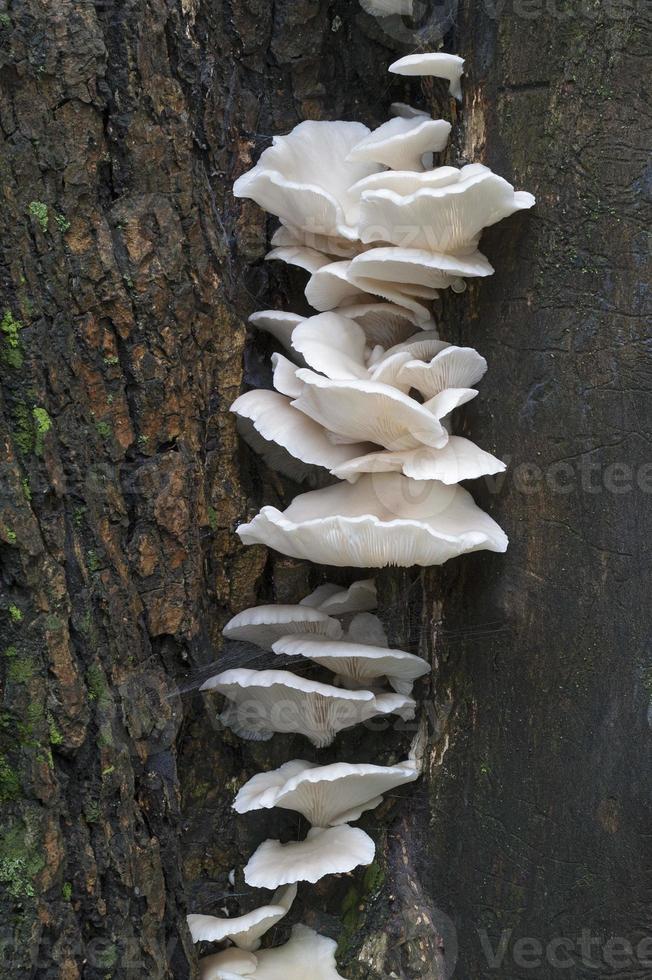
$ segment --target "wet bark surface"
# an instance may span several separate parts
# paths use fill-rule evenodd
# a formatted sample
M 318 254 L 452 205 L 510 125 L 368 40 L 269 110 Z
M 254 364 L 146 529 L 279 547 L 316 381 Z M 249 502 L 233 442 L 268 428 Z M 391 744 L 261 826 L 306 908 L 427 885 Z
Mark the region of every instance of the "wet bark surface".
M 294 491 L 239 445 L 228 407 L 243 385 L 266 383 L 268 345 L 246 339 L 245 316 L 262 307 L 301 308 L 302 278 L 263 264 L 268 222 L 254 204 L 233 201 L 229 188 L 271 139 L 305 118 L 344 118 L 379 124 L 396 98 L 455 115 L 451 162 L 480 160 L 539 198 L 536 212 L 511 218 L 482 242 L 497 271 L 491 280 L 446 303 L 444 337 L 476 345 L 491 363 L 476 406 L 464 413 L 464 433 L 512 463 L 507 479 L 478 492 L 512 538 L 508 555 L 461 558 L 443 570 L 382 572 L 382 611 L 395 644 L 433 656 L 433 687 L 421 689 L 428 736 L 424 779 L 360 823 L 378 841 L 378 861 L 353 876 L 301 888 L 292 916 L 340 940 L 341 972 L 350 978 L 445 978 L 493 975 L 486 951 L 513 929 L 498 977 L 557 977 L 555 962 L 524 967 L 513 951 L 516 939 L 577 938 L 584 927 L 603 938 L 600 969 L 573 964 L 576 976 L 614 976 L 603 947 L 611 935 L 636 944 L 649 928 L 649 649 L 645 638 L 647 471 L 645 336 L 642 331 L 646 109 L 642 103 L 646 36 L 643 5 L 512 6 L 445 5 L 446 46 L 469 59 L 464 102 L 458 115 L 441 85 L 388 77 L 385 66 L 417 44 L 403 24 L 381 26 L 352 3 L 164 0 L 85 4 L 17 0 L 0 13 L 1 246 L 0 403 L 1 722 L 0 727 L 0 917 L 3 975 L 19 978 L 182 978 L 196 976 L 195 955 L 182 918 L 187 911 L 247 910 L 257 901 L 243 885 L 241 867 L 264 836 L 291 838 L 305 830 L 287 815 L 234 819 L 232 794 L 252 773 L 294 757 L 315 758 L 301 737 L 246 744 L 219 727 L 216 700 L 196 693 L 210 669 L 263 660 L 250 650 L 223 646 L 220 629 L 230 615 L 259 601 L 296 601 L 322 579 L 322 570 L 240 546 L 234 530 L 264 503 L 286 503 Z M 322 760 L 397 761 L 408 749 L 414 730 L 361 731 L 341 735 Z M 616 463 L 632 467 L 631 490 L 624 492 Z

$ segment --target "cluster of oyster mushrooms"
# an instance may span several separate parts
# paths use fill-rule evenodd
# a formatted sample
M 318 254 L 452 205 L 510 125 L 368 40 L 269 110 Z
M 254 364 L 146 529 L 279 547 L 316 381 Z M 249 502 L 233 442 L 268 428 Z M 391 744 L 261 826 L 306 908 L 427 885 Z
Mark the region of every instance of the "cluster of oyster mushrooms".
M 508 537 L 458 483 L 504 470 L 504 463 L 453 431 L 450 413 L 474 397 L 488 364 L 477 351 L 442 341 L 431 307 L 441 290 L 463 291 L 466 279 L 491 275 L 493 268 L 477 247 L 482 229 L 535 202 L 480 164 L 433 167 L 433 155 L 444 150 L 452 125 L 402 103 L 392 104 L 393 118 L 373 131 L 358 122 L 305 121 L 264 151 L 255 167 L 236 181 L 234 195 L 251 199 L 281 220 L 267 258 L 299 266 L 309 275 L 304 294 L 315 313 L 307 317 L 276 309 L 254 313 L 249 322 L 273 336 L 282 350 L 272 355 L 273 387 L 246 392 L 231 405 L 244 439 L 275 469 L 314 488 L 296 497 L 284 512 L 268 505 L 237 531 L 245 544 L 262 543 L 290 556 L 326 565 L 366 568 L 440 564 L 457 555 L 479 550 L 505 551 Z M 238 668 L 224 671 L 203 684 L 228 699 L 221 721 L 245 739 L 268 739 L 276 732 L 303 734 L 318 748 L 329 745 L 340 730 L 383 716 L 415 717 L 412 684 L 430 668 L 422 658 L 389 647 L 379 619 L 370 612 L 377 605 L 373 580 L 364 579 L 345 590 L 326 584 L 295 606 L 263 606 L 241 612 L 225 627 L 224 637 L 261 647 L 279 657 L 283 669 Z M 351 823 L 381 802 L 383 792 L 418 778 L 415 759 L 394 766 L 318 764 L 299 759 L 254 777 L 237 793 L 236 812 L 279 807 L 300 812 L 312 827 L 303 841 L 284 844 L 272 839 L 260 845 L 243 870 L 247 885 L 276 890 L 269 903 L 237 919 L 190 915 L 193 938 L 234 944 L 201 961 L 204 980 L 240 976 L 284 980 L 337 978 L 334 943 L 300 924 L 283 947 L 259 951 L 260 938 L 289 911 L 299 882 L 347 872 L 374 859 L 374 841 Z M 448 79 L 452 96 L 461 98 L 462 58 L 431 52 L 402 58 L 389 69 L 403 75 L 429 75 Z M 308 662 L 333 672 L 327 684 L 288 670 L 286 666 Z

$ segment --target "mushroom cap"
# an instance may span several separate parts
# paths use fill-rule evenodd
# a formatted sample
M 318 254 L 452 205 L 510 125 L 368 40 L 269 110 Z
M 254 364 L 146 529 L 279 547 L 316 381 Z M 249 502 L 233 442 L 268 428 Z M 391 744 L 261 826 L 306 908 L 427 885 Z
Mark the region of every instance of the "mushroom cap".
M 296 885 L 287 885 L 278 889 L 268 904 L 239 917 L 231 918 L 194 914 L 188 916 L 188 925 L 194 942 L 221 942 L 228 939 L 241 949 L 252 951 L 259 947 L 261 937 L 287 914 L 296 896 L 297 890 Z
M 356 581 L 347 589 L 343 589 L 339 586 L 332 584 L 325 584 L 319 587 L 308 596 L 301 600 L 300 604 L 310 606 L 330 615 L 339 616 L 349 613 L 362 613 L 375 609 L 377 605 L 377 592 L 374 578 L 369 578 Z
M 467 178 L 474 173 L 491 172 L 489 168 L 481 164 L 471 164 L 461 168 L 443 166 L 422 172 L 414 171 L 384 171 L 362 179 L 351 188 L 351 193 L 361 195 L 363 191 L 372 190 L 391 190 L 403 196 L 411 194 L 423 188 L 433 188 L 446 186 Z M 360 251 L 359 247 L 356 254 Z
M 446 79 L 450 82 L 449 89 L 454 98 L 460 101 L 462 97 L 461 84 L 461 76 L 463 72 L 464 59 L 456 55 L 432 52 L 408 55 L 396 61 L 390 65 L 388 70 L 393 73 L 411 76 L 432 76 Z
M 314 827 L 336 826 L 356 820 L 365 812 L 378 806 L 382 800 L 382 794 L 401 785 L 412 782 L 418 778 L 418 772 L 414 764 L 409 761 L 395 766 L 381 766 L 366 764 L 337 763 L 321 766 L 302 760 L 294 760 L 272 772 L 257 774 L 244 785 L 235 799 L 234 808 L 240 814 L 254 810 L 278 807 L 301 813 Z
M 479 550 L 505 552 L 509 540 L 501 528 L 475 504 L 470 494 L 460 486 L 448 486 L 436 481 L 415 481 L 397 473 L 382 473 L 374 475 L 366 474 L 353 485 L 343 483 L 297 496 L 283 513 L 268 505 L 249 523 L 239 527 L 237 532 L 245 544 L 264 544 L 284 554 L 326 565 L 373 568 L 397 565 L 406 567 L 442 564 L 453 557 Z
M 371 646 L 389 648 L 388 638 L 382 623 L 378 616 L 368 612 L 361 612 L 352 617 L 343 639 L 351 642 Z
M 449 284 L 451 277 L 481 277 L 493 274 L 494 269 L 485 257 L 478 250 L 467 255 L 457 256 L 420 249 L 393 247 L 372 248 L 361 253 L 352 260 L 350 270 L 354 279 L 360 276 L 381 280 L 385 279 L 398 284 L 418 284 L 435 288 L 444 288 Z
M 402 286 L 360 276 L 354 277 L 351 271 L 351 260 L 342 260 L 324 266 L 312 275 L 305 288 L 305 295 L 310 305 L 318 311 L 327 311 L 357 302 L 368 302 L 372 296 L 379 296 L 412 313 L 419 323 L 423 323 L 432 320 L 431 312 L 423 303 L 419 303 L 414 297 L 431 300 L 438 296 L 437 290 L 427 287 L 420 287 L 406 284 Z
M 271 357 L 273 372 L 273 383 L 276 390 L 282 394 L 293 398 L 298 396 L 302 390 L 302 385 L 297 379 L 297 374 L 298 366 L 283 355 L 275 351 Z
M 228 639 L 249 642 L 264 649 L 271 650 L 274 642 L 282 636 L 296 632 L 314 633 L 336 638 L 342 636 L 342 628 L 339 622 L 319 610 L 305 605 L 269 604 L 249 608 L 237 614 L 223 628 L 223 636 Z
M 469 440 L 458 436 L 450 436 L 447 444 L 440 449 L 425 447 L 413 450 L 391 452 L 387 451 L 374 452 L 342 464 L 330 472 L 339 479 L 355 482 L 363 473 L 398 472 L 414 480 L 437 480 L 447 485 L 456 484 L 462 481 L 503 472 L 506 468 L 504 463 L 491 454 L 481 449 Z
M 491 225 L 519 210 L 532 207 L 535 202 L 534 196 L 526 192 L 515 192 L 512 185 L 492 172 L 473 173 L 470 177 L 466 176 L 463 168 L 461 180 L 441 187 L 425 187 L 406 195 L 383 189 L 362 191 L 360 210 L 360 238 L 367 243 L 382 240 L 399 246 L 403 244 L 405 226 L 411 230 L 410 247 L 443 253 L 474 251 L 483 228 Z M 323 270 L 319 270 L 312 279 L 320 275 Z
M 284 844 L 277 840 L 268 840 L 259 846 L 244 868 L 245 881 L 253 887 L 275 888 L 280 885 L 303 881 L 314 883 L 327 875 L 346 873 L 361 865 L 369 865 L 374 859 L 375 845 L 371 838 L 361 830 L 345 825 L 328 828 L 312 828 L 303 841 Z
M 414 681 L 430 671 L 430 665 L 422 658 L 401 650 L 352 642 L 348 640 L 332 641 L 325 638 L 313 638 L 289 635 L 277 641 L 273 646 L 273 653 L 307 658 L 334 672 L 345 686 L 355 689 L 367 687 L 379 678 L 386 677 L 394 691 L 410 696 Z
M 263 152 L 257 164 L 234 183 L 233 196 L 253 199 L 265 210 L 280 217 L 284 223 L 324 235 L 335 235 L 352 240 L 357 239 L 355 199 L 350 196 L 349 189 L 352 184 L 378 169 L 376 165 L 345 160 L 349 151 L 370 132 L 366 126 L 355 122 L 307 120 L 299 124 L 287 135 L 274 137 L 273 144 Z
M 478 392 L 471 389 L 447 389 L 423 404 L 392 386 L 374 381 L 331 380 L 306 369 L 297 371 L 297 376 L 305 385 L 300 395 L 291 404 L 336 435 L 344 438 L 349 442 L 368 442 L 394 450 L 415 449 L 422 444 L 440 448 L 447 443 L 449 435 L 441 420 L 454 409 L 475 397 Z
M 399 101 L 390 104 L 390 111 L 393 116 L 395 116 L 409 119 L 423 116 L 429 118 L 430 114 L 424 110 Z
M 304 246 L 282 246 L 274 248 L 267 253 L 265 257 L 266 261 L 276 260 L 283 261 L 287 264 L 293 265 L 303 269 L 311 274 L 332 261 L 331 257 L 315 249 Z
M 289 350 L 291 349 L 291 337 L 293 329 L 306 318 L 293 313 L 277 310 L 266 310 L 254 313 L 249 318 L 249 323 L 257 328 L 269 333 L 284 347 Z
M 329 745 L 339 731 L 377 716 L 396 713 L 405 719 L 413 717 L 415 704 L 411 698 L 396 694 L 375 694 L 369 691 L 350 691 L 300 677 L 286 670 L 256 670 L 238 668 L 225 671 L 207 680 L 199 690 L 216 690 L 232 702 L 220 717 L 222 723 L 247 740 L 266 740 L 271 738 L 274 732 L 304 734 L 318 747 Z
M 422 159 L 426 153 L 442 151 L 445 147 L 452 128 L 449 122 L 421 116 L 406 118 L 398 116 L 388 121 L 363 138 L 348 154 L 347 161 L 374 163 L 382 164 L 396 170 L 423 170 Z
M 333 379 L 358 379 L 369 378 L 366 363 L 367 340 L 364 331 L 355 321 L 334 311 L 330 311 L 310 317 L 298 326 L 292 337 L 292 345 L 295 351 L 301 354 L 307 365 Z
M 406 394 L 412 389 L 416 389 L 427 401 L 447 391 L 471 390 L 482 378 L 487 370 L 487 362 L 475 349 L 458 347 L 451 345 L 442 345 L 442 349 L 428 361 L 414 358 L 409 349 L 380 359 L 371 369 L 370 374 L 373 381 L 391 385 Z
M 261 951 L 258 955 L 258 965 L 254 975 L 257 980 L 346 980 L 337 972 L 335 958 L 337 945 L 333 940 L 319 935 L 304 925 L 293 926 L 290 940 L 282 946 Z
M 291 405 L 288 397 L 277 392 L 264 389 L 256 389 L 241 395 L 231 406 L 230 410 L 249 423 L 249 427 L 241 426 L 240 433 L 255 451 L 259 452 L 270 467 L 300 481 L 310 477 L 310 465 L 333 469 L 360 455 L 374 449 L 367 444 L 350 445 L 336 444 L 328 438 L 327 430 Z
M 362 302 L 339 307 L 337 313 L 354 320 L 364 330 L 367 342 L 372 347 L 379 345 L 386 348 L 399 343 L 411 336 L 415 327 L 430 331 L 435 325 L 432 319 L 423 321 L 413 312 L 397 305 L 385 302 Z
M 199 966 L 201 980 L 239 980 L 243 976 L 253 976 L 258 962 L 257 958 L 252 953 L 233 947 L 200 959 Z

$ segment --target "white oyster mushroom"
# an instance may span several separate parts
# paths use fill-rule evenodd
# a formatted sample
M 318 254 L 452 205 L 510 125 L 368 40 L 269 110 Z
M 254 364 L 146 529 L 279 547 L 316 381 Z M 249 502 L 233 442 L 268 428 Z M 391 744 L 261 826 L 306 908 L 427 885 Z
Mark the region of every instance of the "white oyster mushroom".
M 278 889 L 271 899 L 269 904 L 256 909 L 244 915 L 232 918 L 217 917 L 208 915 L 192 914 L 188 916 L 188 925 L 194 942 L 222 942 L 227 939 L 243 950 L 253 951 L 259 948 L 261 937 L 288 913 L 296 897 L 297 887 L 291 884 Z
M 410 76 L 432 76 L 449 80 L 450 92 L 457 101 L 462 99 L 461 80 L 464 63 L 464 59 L 456 55 L 443 53 L 421 53 L 406 56 L 396 61 L 390 65 L 388 70 L 393 73 Z
M 257 774 L 242 787 L 233 804 L 235 811 L 241 814 L 260 809 L 279 807 L 301 813 L 313 827 L 325 828 L 355 821 L 365 812 L 378 806 L 382 801 L 383 794 L 402 785 L 415 781 L 419 777 L 415 765 L 409 761 L 393 766 L 340 763 L 321 766 L 302 760 L 293 760 L 274 771 Z
M 428 361 L 414 358 L 410 350 L 399 351 L 383 357 L 374 364 L 369 373 L 371 380 L 392 386 L 405 393 L 415 388 L 425 399 L 431 399 L 447 390 L 470 389 L 481 380 L 487 370 L 487 361 L 475 349 L 442 344 L 442 349 Z M 302 324 L 296 329 L 303 329 Z
M 375 615 L 368 612 L 361 612 L 352 617 L 344 636 L 345 640 L 356 643 L 386 648 L 389 646 L 387 635 L 380 619 Z
M 444 287 L 450 282 L 451 278 L 458 279 L 465 277 L 483 277 L 493 274 L 494 270 L 490 263 L 479 251 L 461 256 L 432 252 L 421 249 L 403 248 L 392 246 L 366 250 L 351 261 L 350 273 L 354 280 L 359 276 L 390 281 L 397 284 L 414 284 L 439 288 Z M 452 282 L 452 288 L 457 291 L 464 288 L 463 283 Z
M 356 200 L 350 196 L 349 187 L 358 180 L 379 169 L 375 164 L 347 161 L 348 152 L 370 133 L 366 126 L 355 122 L 307 120 L 299 124 L 287 135 L 274 137 L 272 146 L 265 150 L 256 165 L 234 183 L 234 196 L 241 198 L 251 198 L 265 210 L 280 217 L 284 223 L 324 235 L 335 235 L 351 240 L 358 238 Z
M 388 384 L 364 380 L 332 380 L 305 369 L 297 372 L 297 377 L 305 384 L 302 393 L 291 403 L 298 409 L 349 443 L 366 441 L 393 450 L 415 449 L 422 445 L 440 448 L 448 442 L 449 434 L 442 421 L 453 409 L 468 402 L 478 394 L 474 389 L 446 389 L 422 404 Z
M 474 172 L 471 176 L 465 175 L 463 167 L 462 178 L 456 182 L 439 187 L 424 187 L 405 195 L 386 189 L 367 190 L 362 192 L 360 210 L 360 236 L 363 242 L 369 243 L 380 240 L 405 247 L 405 229 L 410 228 L 410 247 L 445 253 L 467 253 L 475 250 L 483 228 L 492 225 L 519 210 L 531 208 L 536 200 L 528 192 L 515 192 L 513 186 L 493 172 Z
M 375 845 L 371 838 L 361 830 L 345 825 L 336 827 L 311 829 L 303 841 L 284 844 L 277 840 L 268 840 L 259 846 L 244 868 L 245 882 L 253 887 L 275 888 L 280 885 L 302 881 L 314 883 L 327 875 L 347 873 L 361 865 L 369 865 L 374 859 Z
M 448 486 L 436 481 L 413 481 L 398 473 L 364 474 L 355 484 L 340 484 L 297 496 L 283 513 L 268 505 L 249 523 L 238 527 L 237 532 L 244 544 L 264 544 L 286 555 L 326 565 L 374 568 L 396 565 L 408 567 L 415 565 L 426 566 L 441 564 L 456 556 L 480 550 L 504 552 L 509 541 L 500 527 L 475 504 L 470 494 L 459 486 Z
M 330 615 L 339 616 L 351 613 L 363 613 L 377 608 L 377 592 L 374 578 L 355 581 L 347 590 L 330 583 L 320 586 L 302 600 L 301 605 L 308 605 Z
M 383 124 L 366 136 L 349 152 L 347 160 L 351 162 L 362 162 L 382 164 L 395 170 L 423 170 L 423 158 L 425 154 L 442 151 L 445 147 L 452 128 L 450 122 L 417 116 L 410 118 L 399 117 L 394 118 Z
M 323 427 L 292 406 L 289 398 L 277 392 L 263 389 L 256 389 L 242 395 L 230 406 L 230 411 L 238 416 L 240 433 L 252 448 L 262 456 L 268 466 L 300 482 L 309 478 L 313 472 L 312 467 L 324 467 L 330 470 L 374 449 L 367 444 L 350 445 L 334 444 Z
M 367 341 L 364 330 L 353 321 L 335 311 L 330 311 L 308 318 L 293 331 L 291 343 L 294 350 L 301 354 L 306 364 L 330 378 L 339 380 L 368 378 L 369 374 L 366 363 Z
M 267 741 L 275 732 L 304 734 L 317 747 L 329 746 L 339 731 L 378 716 L 396 713 L 405 719 L 414 716 L 415 701 L 399 694 L 375 694 L 369 691 L 349 691 L 298 676 L 286 670 L 255 670 L 237 668 L 223 672 L 206 681 L 199 690 L 214 690 L 222 694 L 231 702 L 219 718 L 223 724 L 245 739 Z
M 342 260 L 324 266 L 311 275 L 305 289 L 305 295 L 310 305 L 315 309 L 322 312 L 359 302 L 369 302 L 372 296 L 379 296 L 411 312 L 419 323 L 423 323 L 432 320 L 432 315 L 427 306 L 418 302 L 414 297 L 432 300 L 438 296 L 437 290 L 410 285 L 401 286 L 361 276 L 354 278 L 351 272 L 351 260 Z
M 408 171 L 385 171 L 378 174 L 374 174 L 357 182 L 351 189 L 351 193 L 360 196 L 363 191 L 374 190 L 392 190 L 401 195 L 411 194 L 421 189 L 443 187 L 459 182 L 463 177 L 467 179 L 475 173 L 492 172 L 482 164 L 472 164 L 460 169 L 449 166 L 443 166 L 422 172 Z
M 258 955 L 258 965 L 254 975 L 257 980 L 346 980 L 337 972 L 335 958 L 337 944 L 332 940 L 319 935 L 304 925 L 299 924 L 293 927 L 290 940 L 282 946 L 261 951 Z
M 253 977 L 258 961 L 252 953 L 233 947 L 200 959 L 199 966 L 201 980 L 240 980 L 241 976 Z
M 340 623 L 325 613 L 305 605 L 269 604 L 249 608 L 234 616 L 224 627 L 222 633 L 226 639 L 249 642 L 263 649 L 271 650 L 273 643 L 282 636 L 297 632 L 328 636 L 335 639 L 342 635 L 342 628 Z
M 417 481 L 436 480 L 448 485 L 502 472 L 507 468 L 503 462 L 465 438 L 452 435 L 445 446 L 439 450 L 424 446 L 414 450 L 390 452 L 386 451 L 373 452 L 333 468 L 330 472 L 339 479 L 355 482 L 361 475 L 371 473 L 396 472 Z
M 337 682 L 350 689 L 359 689 L 371 686 L 380 678 L 386 678 L 395 692 L 409 696 L 412 692 L 414 681 L 430 671 L 429 665 L 423 658 L 400 650 L 352 642 L 348 640 L 334 641 L 323 638 L 288 636 L 277 641 L 273 646 L 273 653 L 307 658 L 332 671 L 336 676 Z
M 364 330 L 367 341 L 371 348 L 377 345 L 388 348 L 405 340 L 413 334 L 415 328 L 434 331 L 435 323 L 433 319 L 420 320 L 413 312 L 394 304 L 382 302 L 363 303 L 340 306 L 336 312 L 355 321 Z
M 270 334 L 283 346 L 287 349 L 291 349 L 291 335 L 293 330 L 305 317 L 279 310 L 264 310 L 251 315 L 248 322 L 258 329 L 262 330 Z

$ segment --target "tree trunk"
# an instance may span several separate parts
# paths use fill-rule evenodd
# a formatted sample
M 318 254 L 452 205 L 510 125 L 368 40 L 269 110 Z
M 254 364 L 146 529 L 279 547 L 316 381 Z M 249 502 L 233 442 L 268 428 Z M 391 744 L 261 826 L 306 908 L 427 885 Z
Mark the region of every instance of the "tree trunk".
M 452 111 L 444 86 L 387 75 L 390 61 L 445 32 L 446 48 L 467 58 L 464 104 L 456 115 L 451 163 L 479 160 L 538 197 L 536 212 L 508 219 L 482 239 L 497 275 L 445 303 L 442 336 L 478 347 L 491 364 L 476 407 L 465 413 L 465 434 L 511 462 L 507 478 L 473 491 L 512 537 L 506 557 L 483 553 L 428 572 L 386 570 L 378 576 L 390 639 L 416 652 L 431 650 L 435 669 L 420 721 L 427 734 L 424 778 L 360 822 L 378 842 L 378 859 L 367 871 L 301 888 L 291 916 L 339 939 L 340 972 L 351 978 L 449 978 L 486 978 L 503 929 L 514 931 L 497 976 L 523 976 L 515 940 L 577 939 L 583 929 L 637 943 L 645 931 L 650 783 L 648 708 L 651 669 L 643 637 L 646 576 L 643 511 L 652 482 L 641 421 L 645 388 L 640 278 L 646 242 L 639 201 L 645 164 L 643 3 L 444 4 L 418 36 L 402 22 L 377 22 L 352 1 L 98 0 L 93 4 L 15 0 L 0 18 L 2 178 L 2 300 L 0 330 L 2 710 L 0 733 L 0 909 L 5 975 L 18 978 L 184 978 L 198 975 L 184 913 L 252 907 L 240 870 L 260 840 L 296 831 L 287 814 L 237 820 L 230 807 L 235 788 L 256 771 L 308 753 L 301 737 L 246 744 L 218 725 L 216 699 L 195 693 L 206 674 L 244 654 L 223 647 L 220 628 L 234 612 L 260 601 L 298 601 L 325 571 L 240 545 L 234 529 L 265 503 L 287 502 L 295 491 L 239 444 L 228 407 L 243 385 L 264 381 L 269 346 L 244 334 L 248 314 L 271 305 L 306 312 L 302 277 L 263 265 L 268 220 L 255 205 L 232 200 L 232 181 L 252 164 L 271 137 L 308 118 L 384 121 L 391 100 L 418 101 L 438 115 Z M 322 760 L 398 761 L 416 733 L 405 730 L 347 732 Z M 558 975 L 545 950 L 536 978 Z M 575 950 L 575 976 L 594 976 Z

